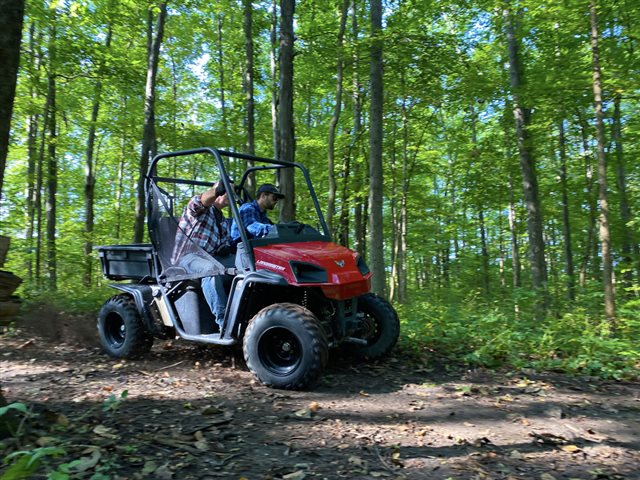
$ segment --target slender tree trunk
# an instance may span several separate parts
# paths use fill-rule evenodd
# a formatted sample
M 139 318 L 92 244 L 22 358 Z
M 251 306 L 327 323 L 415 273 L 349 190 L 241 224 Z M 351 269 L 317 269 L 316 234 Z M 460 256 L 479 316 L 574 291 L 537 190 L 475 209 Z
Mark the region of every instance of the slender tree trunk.
M 630 288 L 633 282 L 634 260 L 633 262 L 632 253 L 638 258 L 638 245 L 635 241 L 633 233 L 629 226 L 632 220 L 632 215 L 627 192 L 624 153 L 622 140 L 621 115 L 620 107 L 621 97 L 618 93 L 614 98 L 614 112 L 612 130 L 612 135 L 615 147 L 616 169 L 616 180 L 619 198 L 620 217 L 622 221 L 622 261 L 624 283 L 626 288 Z
M 225 72 L 223 58 L 223 24 L 224 20 L 222 12 L 217 17 L 217 52 L 218 56 L 217 60 L 218 66 L 219 86 L 220 106 L 222 125 L 222 137 L 228 140 L 229 133 L 225 92 L 226 85 L 225 80 Z M 225 139 L 225 143 L 229 142 Z
M 343 47 L 350 0 L 343 0 L 338 37 L 338 56 L 336 70 L 336 96 L 333 114 L 329 124 L 328 143 L 328 175 L 329 185 L 327 211 L 327 216 L 326 220 L 330 231 L 333 235 L 334 229 L 334 222 L 336 195 L 335 152 L 335 141 L 337 126 L 340 118 L 342 106 L 343 75 L 344 63 L 342 56 Z
M 354 231 L 355 249 L 362 257 L 366 257 L 366 230 L 364 209 L 365 201 L 362 194 L 362 188 L 360 184 L 365 182 L 362 166 L 358 159 L 361 155 L 362 115 L 362 100 L 359 73 L 359 69 L 360 61 L 358 53 L 358 49 L 354 49 L 352 60 L 352 78 L 353 130 L 351 144 L 351 149 L 354 153 L 354 172 L 355 184 L 358 190 L 355 197 L 354 208 Z M 355 43 L 359 35 L 359 30 L 357 0 L 352 0 L 352 13 L 351 34 L 352 42 Z
M 397 255 L 396 262 L 398 266 L 397 268 L 398 292 L 397 298 L 399 303 L 405 303 L 407 299 L 407 272 L 406 263 L 407 241 L 408 207 L 408 199 L 411 176 L 409 166 L 409 125 L 406 101 L 406 96 L 403 94 L 402 113 L 402 176 L 401 193 L 399 209 L 400 211 L 399 215 Z M 403 76 L 403 85 L 404 83 L 404 74 Z
M 94 87 L 94 98 L 92 108 L 86 152 L 84 198 L 85 196 L 85 224 L 84 233 L 85 237 L 84 250 L 84 271 L 83 282 L 85 286 L 90 287 L 92 275 L 92 259 L 94 219 L 95 174 L 94 171 L 94 151 L 98 117 L 100 108 L 102 90 L 103 86 L 102 81 L 103 68 L 99 65 L 98 72 L 99 78 Z M 112 33 L 112 27 L 109 23 L 105 45 L 108 51 L 110 48 Z
M 594 190 L 595 179 L 592 159 L 590 155 L 590 150 L 587 131 L 588 126 L 580 114 L 579 119 L 582 142 L 582 149 L 584 161 L 587 199 L 589 206 L 589 212 L 587 232 L 587 237 L 585 241 L 579 275 L 579 284 L 581 288 L 585 288 L 587 277 L 595 280 L 597 271 L 599 271 L 599 261 L 597 243 L 595 239 L 595 234 L 597 219 L 597 196 Z
M 613 279 L 613 267 L 610 232 L 608 219 L 609 215 L 606 169 L 606 164 L 604 126 L 602 104 L 601 72 L 599 54 L 599 37 L 597 23 L 597 0 L 590 0 L 591 42 L 593 69 L 593 83 L 594 103 L 596 122 L 598 163 L 599 206 L 600 204 L 599 220 L 600 226 L 599 230 L 601 249 L 605 315 L 610 320 L 614 320 L 616 315 Z
M 384 297 L 386 284 L 385 273 L 383 233 L 383 174 L 382 153 L 383 125 L 383 77 L 382 73 L 383 59 L 382 32 L 382 0 L 372 0 L 370 5 L 371 13 L 371 21 L 370 80 L 371 97 L 370 106 L 370 152 L 369 175 L 370 180 L 369 201 L 369 261 L 372 274 L 372 291 Z
M 24 10 L 24 0 L 0 0 L 0 57 L 2 64 L 0 70 L 0 199 L 2 195 L 3 182 L 9 143 L 10 127 L 14 101 L 20 56 L 20 45 L 21 41 Z
M 521 267 L 518 236 L 517 229 L 516 214 L 514 196 L 514 189 L 511 175 L 509 175 L 509 227 L 511 239 L 512 259 L 512 279 L 514 288 L 519 288 L 522 286 L 521 275 Z
M 558 126 L 559 130 L 560 173 L 560 177 L 563 219 L 563 239 L 567 281 L 567 296 L 570 301 L 575 301 L 575 279 L 571 233 L 570 212 L 568 202 L 567 166 L 566 143 L 564 125 L 564 120 L 561 119 Z
M 155 122 L 155 88 L 158 68 L 160 49 L 164 32 L 164 28 L 167 11 L 167 3 L 163 2 L 159 5 L 160 11 L 157 17 L 155 29 L 153 27 L 153 12 L 150 8 L 148 15 L 147 48 L 147 72 L 145 92 L 144 117 L 144 124 L 137 193 L 133 243 L 139 243 L 143 242 L 146 211 L 145 200 L 144 181 L 149 165 L 150 156 L 155 156 L 157 152 L 157 146 Z
M 532 288 L 542 292 L 536 313 L 539 318 L 543 316 L 548 304 L 546 292 L 547 284 L 547 277 L 543 231 L 543 223 L 534 158 L 532 152 L 530 135 L 528 131 L 529 121 L 529 110 L 523 107 L 520 92 L 523 84 L 518 46 L 518 41 L 512 21 L 512 13 L 506 8 L 504 12 L 508 50 L 510 75 L 517 142 L 523 181 L 524 197 L 528 213 L 527 222 L 529 237 L 529 251 L 531 264 Z
M 293 64 L 294 48 L 294 24 L 295 0 L 280 0 L 281 17 L 280 32 L 280 89 L 279 94 L 280 118 L 280 159 L 291 162 L 295 161 L 295 145 L 294 141 L 295 135 L 293 117 L 293 82 L 294 68 Z M 281 169 L 280 174 L 280 183 L 281 191 L 285 197 L 281 202 L 280 211 L 280 221 L 286 221 L 295 220 L 295 206 L 294 173 L 291 169 Z
M 27 271 L 27 278 L 31 281 L 34 277 L 34 257 L 33 253 L 35 249 L 34 240 L 34 236 L 36 217 L 36 172 L 38 160 L 38 146 L 39 124 L 41 114 L 35 113 L 29 116 L 28 125 L 27 151 L 28 159 L 27 185 L 26 200 L 26 222 L 27 226 L 26 237 L 26 242 L 28 253 L 25 266 Z M 37 93 L 33 85 L 39 80 L 40 56 L 36 46 L 37 44 L 35 23 L 31 23 L 29 30 L 29 41 L 30 45 L 29 66 L 30 76 L 32 80 L 30 88 L 30 97 L 34 104 L 37 98 Z
M 484 212 L 481 207 L 478 213 L 478 217 L 480 232 L 481 247 L 482 267 L 482 283 L 484 292 L 488 295 L 490 292 L 489 263 L 489 255 L 488 251 L 486 233 L 486 229 L 484 217 Z
M 34 206 L 36 218 L 36 230 L 35 263 L 34 267 L 36 284 L 38 288 L 42 288 L 42 281 L 41 276 L 42 272 L 43 232 L 43 204 L 42 197 L 44 182 L 44 171 L 45 153 L 47 141 L 47 130 L 49 123 L 49 116 L 51 113 L 50 97 L 47 95 L 45 103 L 40 140 L 36 169 L 36 181 Z
M 54 18 L 50 33 L 48 86 L 47 103 L 49 105 L 47 151 L 48 155 L 47 164 L 47 185 L 46 208 L 46 219 L 47 223 L 46 234 L 47 268 L 47 286 L 50 291 L 57 291 L 57 266 L 56 243 L 56 219 L 57 171 L 57 132 L 56 75 L 56 51 L 57 33 Z
M 270 58 L 270 67 L 272 83 L 271 89 L 272 93 L 271 108 L 272 129 L 273 151 L 274 158 L 280 159 L 280 134 L 278 108 L 279 95 L 278 84 L 278 74 L 277 70 L 278 60 L 277 32 L 278 20 L 278 0 L 273 0 L 272 7 L 270 37 L 271 41 Z
M 244 20 L 245 50 L 246 62 L 244 82 L 243 84 L 245 97 L 246 118 L 245 123 L 247 133 L 246 144 L 247 153 L 255 155 L 255 113 L 254 90 L 254 52 L 253 31 L 252 0 L 243 0 L 244 12 Z M 247 187 L 252 196 L 255 195 L 256 186 L 255 183 L 255 177 L 252 173 L 247 180 Z M 253 162 L 249 162 L 249 166 L 253 166 Z

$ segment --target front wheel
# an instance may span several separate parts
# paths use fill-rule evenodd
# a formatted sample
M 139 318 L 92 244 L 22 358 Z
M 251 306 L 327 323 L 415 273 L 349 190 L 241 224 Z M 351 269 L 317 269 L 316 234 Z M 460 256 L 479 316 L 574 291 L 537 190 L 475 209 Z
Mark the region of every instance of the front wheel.
M 101 344 L 105 352 L 113 358 L 137 358 L 145 354 L 151 349 L 153 342 L 153 336 L 146 330 L 133 299 L 127 295 L 116 295 L 108 300 L 99 312 L 97 325 Z
M 251 319 L 244 336 L 243 347 L 244 358 L 249 369 L 264 385 L 276 388 L 294 390 L 302 389 L 314 385 L 320 377 L 328 359 L 328 344 L 326 336 L 319 321 L 309 310 L 296 304 L 282 303 L 264 308 Z
M 358 346 L 350 350 L 359 358 L 364 358 L 372 360 L 378 359 L 388 354 L 395 345 L 399 336 L 400 327 L 398 317 L 396 312 L 392 305 L 384 299 L 372 294 L 367 294 L 358 298 L 358 316 L 361 322 L 353 336 L 367 341 L 366 345 Z

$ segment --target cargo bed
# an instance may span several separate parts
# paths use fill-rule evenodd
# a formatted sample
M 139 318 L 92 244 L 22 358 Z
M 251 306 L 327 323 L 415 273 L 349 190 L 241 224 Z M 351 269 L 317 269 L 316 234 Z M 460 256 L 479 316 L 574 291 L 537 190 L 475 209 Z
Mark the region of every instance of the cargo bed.
M 102 266 L 103 273 L 106 278 L 113 280 L 135 280 L 139 281 L 148 280 L 155 280 L 156 273 L 152 245 L 150 244 L 126 244 L 122 245 L 99 246 L 95 247 L 98 253 Z

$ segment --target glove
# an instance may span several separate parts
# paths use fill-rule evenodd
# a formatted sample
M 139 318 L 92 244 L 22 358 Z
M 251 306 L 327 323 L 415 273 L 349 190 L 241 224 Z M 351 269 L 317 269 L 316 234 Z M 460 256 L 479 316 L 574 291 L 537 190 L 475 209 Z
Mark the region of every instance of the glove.
M 215 197 L 219 197 L 224 195 L 226 193 L 226 189 L 221 180 L 217 185 L 215 189 Z

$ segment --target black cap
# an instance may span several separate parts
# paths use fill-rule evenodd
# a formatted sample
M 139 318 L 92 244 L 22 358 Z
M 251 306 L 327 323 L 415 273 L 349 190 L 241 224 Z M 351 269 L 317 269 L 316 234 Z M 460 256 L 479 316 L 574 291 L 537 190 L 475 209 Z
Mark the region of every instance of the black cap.
M 281 193 L 280 192 L 275 185 L 268 183 L 262 185 L 258 188 L 257 193 L 258 195 L 264 192 L 266 193 L 270 193 L 274 194 L 277 198 L 284 198 L 285 196 Z

